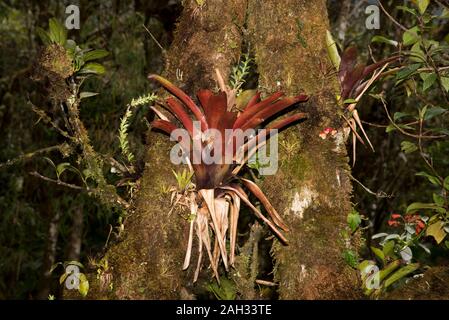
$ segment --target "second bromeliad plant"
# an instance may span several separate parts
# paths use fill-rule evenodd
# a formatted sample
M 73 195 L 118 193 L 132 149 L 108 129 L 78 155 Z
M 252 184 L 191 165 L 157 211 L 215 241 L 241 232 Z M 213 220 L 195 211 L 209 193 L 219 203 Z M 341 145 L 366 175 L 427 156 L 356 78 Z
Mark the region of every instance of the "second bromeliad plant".
M 189 134 L 190 142 L 199 138 L 194 136 L 194 121 L 200 124 L 200 144 L 179 141 L 185 152 L 190 158 L 189 165 L 195 175 L 196 188 L 188 195 L 191 213 L 194 218 L 190 219 L 190 232 L 183 270 L 190 266 L 194 230 L 198 239 L 199 256 L 193 281 L 197 280 L 203 256 L 203 247 L 205 247 L 215 277 L 219 280 L 218 267 L 221 259 L 226 270 L 234 264 L 237 234 L 237 225 L 242 200 L 258 217 L 265 222 L 282 243 L 287 244 L 287 240 L 280 230 L 288 231 L 288 228 L 262 191 L 255 183 L 238 175 L 243 163 L 249 159 L 264 143 L 257 143 L 268 138 L 279 130 L 296 121 L 306 118 L 306 113 L 297 113 L 272 122 L 266 126 L 266 130 L 233 145 L 231 151 L 234 163 L 226 163 L 225 159 L 227 147 L 235 139 L 225 134 L 225 130 L 237 131 L 258 128 L 289 107 L 307 100 L 308 96 L 285 97 L 280 91 L 263 100 L 260 99 L 260 92 L 254 95 L 242 111 L 235 110 L 235 90 L 227 90 L 221 82 L 221 90 L 217 95 L 209 90 L 202 89 L 197 94 L 200 107 L 184 92 L 159 75 L 150 75 L 149 79 L 155 80 L 174 96 L 167 99 L 164 107 L 179 121 Z M 223 161 L 217 163 L 207 164 L 203 162 L 197 163 L 191 160 L 194 153 L 214 152 L 214 138 L 219 140 L 222 147 L 215 150 Z M 162 118 L 153 121 L 151 126 L 170 134 L 179 127 L 162 112 L 156 112 Z M 250 201 L 242 185 L 255 195 L 269 214 L 269 218 L 265 217 Z M 212 137 L 205 135 L 210 128 L 222 134 Z M 229 250 L 227 250 L 227 233 L 229 233 Z M 242 149 L 246 156 L 240 157 Z

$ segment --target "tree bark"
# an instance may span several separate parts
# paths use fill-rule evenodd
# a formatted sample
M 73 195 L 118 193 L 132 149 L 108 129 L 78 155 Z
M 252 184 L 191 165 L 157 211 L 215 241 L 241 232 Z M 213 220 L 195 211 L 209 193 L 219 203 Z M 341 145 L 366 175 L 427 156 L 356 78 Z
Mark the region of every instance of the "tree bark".
M 57 209 L 53 214 L 49 222 L 48 229 L 47 241 L 43 260 L 42 269 L 42 276 L 40 280 L 39 290 L 36 295 L 36 299 L 41 300 L 47 299 L 50 293 L 51 285 L 51 279 L 52 275 L 50 271 L 55 262 L 59 231 L 59 224 L 61 216 L 59 209 Z M 50 204 L 49 208 L 51 213 L 53 210 Z
M 175 213 L 170 213 L 170 194 L 163 194 L 164 187 L 177 185 L 172 170 L 180 170 L 172 165 L 169 159 L 169 153 L 172 145 L 167 137 L 159 133 L 151 132 L 148 137 L 149 148 L 146 161 L 146 168 L 140 183 L 140 193 L 135 205 L 135 211 L 130 214 L 125 227 L 124 240 L 110 249 L 106 256 L 113 267 L 113 293 L 96 292 L 95 283 L 93 290 L 93 297 L 111 297 L 121 299 L 188 299 L 192 297 L 192 286 L 193 272 L 192 267 L 185 272 L 181 271 L 187 242 L 189 228 L 185 219 Z M 183 13 L 179 21 L 174 40 L 166 56 L 165 76 L 193 97 L 199 88 L 215 88 L 215 68 L 219 68 L 224 75 L 229 73 L 232 62 L 236 61 L 240 55 L 241 35 L 237 25 L 243 25 L 246 1 L 240 0 L 218 0 L 200 7 L 195 0 L 185 1 Z M 192 261 L 197 261 L 193 255 Z
M 279 298 L 284 299 L 322 299 L 359 297 L 357 275 L 342 259 L 343 252 L 354 247 L 349 238 L 344 236 L 348 232 L 346 218 L 351 208 L 350 198 L 351 186 L 348 176 L 349 169 L 344 136 L 340 131 L 335 139 L 321 140 L 318 133 L 326 127 L 338 128 L 341 124 L 335 100 L 338 86 L 327 55 L 325 37 L 328 24 L 325 0 L 263 0 L 227 0 L 208 1 L 202 6 L 193 0 L 186 1 L 173 43 L 167 55 L 165 76 L 193 96 L 199 88 L 216 88 L 214 69 L 218 68 L 228 76 L 231 63 L 236 61 L 241 52 L 242 41 L 248 41 L 255 54 L 259 77 L 259 88 L 265 95 L 281 90 L 290 95 L 306 92 L 312 99 L 302 108 L 309 113 L 309 119 L 303 123 L 285 130 L 280 136 L 279 170 L 277 174 L 266 178 L 262 187 L 275 207 L 285 218 L 291 230 L 288 234 L 290 245 L 286 247 L 275 241 L 272 249 L 275 261 L 275 279 L 279 284 Z M 171 145 L 168 138 L 152 131 L 148 140 L 149 147 L 145 172 L 140 182 L 140 191 L 134 212 L 129 214 L 123 240 L 109 249 L 107 256 L 113 269 L 114 291 L 102 295 L 113 298 L 152 299 L 192 298 L 192 270 L 181 271 L 188 235 L 188 225 L 184 219 L 173 213 L 169 214 L 169 196 L 161 192 L 163 186 L 175 185 L 168 156 Z M 245 297 L 255 297 L 251 293 Z
M 248 8 L 250 38 L 255 48 L 259 75 L 259 87 L 268 92 L 282 90 L 291 95 L 303 92 L 312 97 L 305 108 L 309 115 L 308 121 L 284 131 L 278 139 L 281 145 L 279 159 L 280 169 L 276 175 L 265 180 L 264 189 L 275 207 L 283 213 L 291 230 L 289 234 L 290 245 L 286 247 L 276 243 L 273 248 L 276 261 L 275 274 L 279 284 L 280 299 L 334 299 L 355 298 L 360 296 L 357 274 L 347 265 L 342 257 L 344 251 L 352 249 L 349 237 L 344 236 L 347 232 L 347 214 L 351 211 L 350 195 L 352 188 L 348 174 L 349 169 L 343 132 L 339 132 L 336 138 L 323 140 L 318 135 L 326 127 L 340 128 L 341 124 L 335 97 L 338 92 L 338 84 L 328 57 L 325 38 L 328 27 L 326 0 L 306 1 L 250 0 Z
M 78 204 L 74 209 L 72 216 L 72 224 L 70 232 L 69 239 L 67 246 L 67 250 L 66 261 L 79 261 L 81 250 L 82 245 L 83 225 L 84 216 L 83 211 L 83 204 Z

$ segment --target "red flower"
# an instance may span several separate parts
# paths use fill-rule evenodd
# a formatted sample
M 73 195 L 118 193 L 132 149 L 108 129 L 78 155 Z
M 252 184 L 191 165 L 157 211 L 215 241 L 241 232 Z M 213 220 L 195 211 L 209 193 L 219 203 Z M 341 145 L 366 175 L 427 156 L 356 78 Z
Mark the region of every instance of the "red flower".
M 388 220 L 388 225 L 394 227 L 396 227 L 400 225 L 400 222 L 395 220 Z
M 393 214 L 391 215 L 392 219 L 397 219 L 401 217 L 401 215 L 399 214 Z
M 419 234 L 425 227 L 425 223 L 420 219 L 419 219 L 416 224 L 415 229 L 416 234 Z

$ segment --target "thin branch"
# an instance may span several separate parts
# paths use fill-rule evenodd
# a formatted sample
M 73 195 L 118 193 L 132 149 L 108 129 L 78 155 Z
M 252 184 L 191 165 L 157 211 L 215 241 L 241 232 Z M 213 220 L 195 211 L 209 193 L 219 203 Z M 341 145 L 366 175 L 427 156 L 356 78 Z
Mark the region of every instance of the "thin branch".
M 146 30 L 157 45 L 164 53 L 166 51 L 154 36 L 147 27 L 143 24 L 142 26 L 143 26 L 145 30 Z
M 395 123 L 390 114 L 387 107 L 385 102 L 383 98 L 381 98 L 382 103 L 386 112 L 388 118 L 393 126 L 400 132 L 405 135 L 418 139 L 438 139 L 446 137 L 446 135 L 441 135 L 435 136 L 429 135 L 431 136 L 420 135 L 422 134 L 418 135 L 412 134 L 404 130 Z
M 52 120 L 50 116 L 47 115 L 45 111 L 38 107 L 33 104 L 32 102 L 28 101 L 28 104 L 31 106 L 32 110 L 41 118 L 37 121 L 39 122 L 40 119 L 43 119 L 45 123 L 50 123 L 53 128 L 59 133 L 66 138 L 70 140 L 74 140 L 75 138 L 71 136 L 68 132 L 63 130 Z
M 385 77 L 386 76 L 394 73 L 403 69 L 407 67 L 408 66 L 400 66 L 402 67 L 398 67 L 390 69 L 382 74 L 381 77 Z M 421 68 L 417 69 L 418 72 L 434 71 L 434 68 L 426 67 Z M 449 66 L 445 66 L 447 67 L 441 67 L 437 69 L 440 71 L 442 71 L 449 70 Z
M 256 278 L 255 283 L 266 286 L 270 287 L 274 287 L 279 285 L 278 284 L 274 282 L 263 280 L 257 279 Z
M 441 183 L 442 181 L 443 183 L 443 178 L 438 174 L 433 166 L 425 156 L 425 155 L 422 144 L 422 138 L 423 124 L 423 120 L 420 116 L 420 121 L 419 126 L 420 134 L 418 139 L 418 143 L 420 154 L 421 158 L 422 157 L 426 164 L 431 170 L 434 174 L 436 176 L 437 176 Z
M 375 192 L 372 191 L 362 183 L 350 174 L 350 178 L 357 183 L 367 192 L 372 195 L 373 195 L 378 198 L 390 198 L 394 197 L 393 195 L 389 195 L 383 191 Z
M 49 182 L 55 183 L 58 185 L 59 185 L 71 188 L 77 190 L 85 190 L 87 191 L 88 189 L 72 184 L 67 183 L 60 180 L 56 180 L 42 175 L 36 171 L 32 172 L 30 172 L 30 175 L 34 176 Z
M 72 184 L 67 183 L 60 180 L 53 179 L 42 175 L 36 171 L 28 173 L 31 175 L 39 178 L 48 182 L 51 182 L 61 186 L 64 186 L 73 189 L 82 191 L 91 192 L 95 195 L 100 196 L 105 192 L 97 188 L 93 189 L 87 188 Z M 126 201 L 116 194 L 115 193 L 110 195 L 114 198 L 109 197 L 111 203 L 112 202 L 118 204 L 127 210 L 130 206 L 130 204 Z
M 13 159 L 11 159 L 3 163 L 0 163 L 0 168 L 1 168 L 13 165 L 21 161 L 30 159 L 37 155 L 44 153 L 50 152 L 56 150 L 60 150 L 63 145 L 54 145 L 56 146 L 52 146 L 33 151 L 19 156 Z
M 382 10 L 387 16 L 391 21 L 404 31 L 407 31 L 407 28 L 405 27 L 392 17 L 388 12 L 383 6 L 380 0 L 378 0 L 378 4 L 379 4 Z

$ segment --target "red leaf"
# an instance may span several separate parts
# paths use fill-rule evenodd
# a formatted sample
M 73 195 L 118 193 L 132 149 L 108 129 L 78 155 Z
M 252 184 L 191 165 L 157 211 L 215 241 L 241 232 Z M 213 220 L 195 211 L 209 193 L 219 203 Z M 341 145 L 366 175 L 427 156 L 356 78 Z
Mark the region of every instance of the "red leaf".
M 178 101 L 171 97 L 166 100 L 168 106 L 170 110 L 181 122 L 190 135 L 193 137 L 193 124 L 191 119 L 188 114 L 183 107 Z
M 246 187 L 258 198 L 269 214 L 276 225 L 285 231 L 289 231 L 288 227 L 286 225 L 283 220 L 272 205 L 268 199 L 264 194 L 260 188 L 253 182 L 249 180 L 245 179 L 242 178 L 241 180 Z
M 292 97 L 284 98 L 276 102 L 272 105 L 266 106 L 245 122 L 241 126 L 241 130 L 245 130 L 249 128 L 254 128 L 272 116 L 297 103 L 307 101 L 308 97 L 304 95 L 300 95 L 296 97 Z
M 166 89 L 175 96 L 187 106 L 193 113 L 198 121 L 200 121 L 202 130 L 207 130 L 207 124 L 204 115 L 200 109 L 187 94 L 166 79 L 158 75 L 150 74 L 148 77 L 149 81 L 153 79 L 157 81 Z
M 244 108 L 246 109 L 250 108 L 260 102 L 260 94 L 261 96 L 260 92 L 257 92 L 249 101 L 246 107 Z
M 233 127 L 234 129 L 239 128 L 250 118 L 256 113 L 280 98 L 283 94 L 282 92 L 278 92 L 274 94 L 258 103 L 250 105 L 250 103 L 249 102 L 247 106 L 237 119 Z

